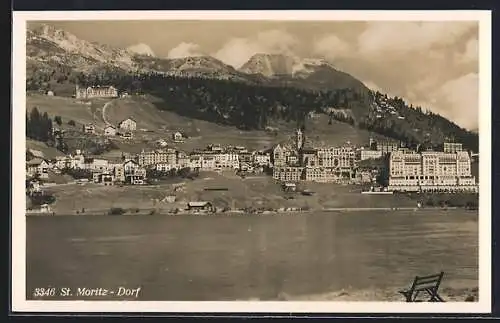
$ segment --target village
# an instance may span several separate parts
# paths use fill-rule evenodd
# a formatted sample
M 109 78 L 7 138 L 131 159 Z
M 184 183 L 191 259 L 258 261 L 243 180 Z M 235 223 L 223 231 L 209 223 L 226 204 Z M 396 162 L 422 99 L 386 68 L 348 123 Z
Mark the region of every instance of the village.
M 325 183 L 361 186 L 362 194 L 391 194 L 399 192 L 478 192 L 477 180 L 472 174 L 471 161 L 475 156 L 462 148 L 462 144 L 452 141 L 443 143 L 441 151 L 426 150 L 417 152 L 405 147 L 404 143 L 391 140 L 379 141 L 372 139 L 363 147 L 357 147 L 347 142 L 341 146 L 324 146 L 307 139 L 303 130 L 298 128 L 289 140 L 278 143 L 269 149 L 250 150 L 243 146 L 211 144 L 204 148 L 185 152 L 174 145 L 189 139 L 180 131 L 173 131 L 170 138 L 156 140 L 157 149 L 144 149 L 136 154 L 122 152 L 120 157 L 106 158 L 77 149 L 65 155 L 50 159 L 45 157 L 40 151 L 28 148 L 26 166 L 27 196 L 43 195 L 44 188 L 55 184 L 50 181 L 50 174 L 69 174 L 79 186 L 91 183 L 105 186 L 116 185 L 153 185 L 160 177 L 182 175 L 188 179 L 201 172 L 233 173 L 243 179 L 249 176 L 269 176 L 286 192 L 297 192 L 301 183 Z M 122 140 L 131 140 L 138 131 L 137 121 L 130 117 L 115 125 L 108 123 L 99 133 L 94 124 L 90 123 L 82 125 L 82 134 L 109 138 L 118 137 Z M 76 87 L 76 98 L 85 99 L 91 97 L 119 97 L 118 91 L 113 87 L 91 87 L 83 89 Z M 189 201 L 186 209 L 203 210 L 211 201 Z M 40 205 L 40 212 L 50 212 L 50 206 L 45 203 Z M 378 168 L 365 161 L 375 160 L 380 162 Z M 300 193 L 312 195 L 312 191 L 304 189 Z M 57 135 L 63 131 L 55 128 L 53 132 Z M 386 176 L 380 173 L 384 167 L 387 171 Z M 120 96 L 129 95 L 121 92 Z

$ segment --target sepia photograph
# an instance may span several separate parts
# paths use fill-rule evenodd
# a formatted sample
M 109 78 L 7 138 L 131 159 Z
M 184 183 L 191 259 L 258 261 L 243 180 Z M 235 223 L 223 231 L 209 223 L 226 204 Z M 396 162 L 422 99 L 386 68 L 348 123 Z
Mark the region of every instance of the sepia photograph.
M 489 11 L 433 12 L 341 11 L 307 12 L 259 11 L 237 12 L 98 12 L 13 12 L 13 39 L 12 304 L 21 311 L 256 312 L 490 312 L 491 303 L 491 195 L 490 174 L 491 19 Z

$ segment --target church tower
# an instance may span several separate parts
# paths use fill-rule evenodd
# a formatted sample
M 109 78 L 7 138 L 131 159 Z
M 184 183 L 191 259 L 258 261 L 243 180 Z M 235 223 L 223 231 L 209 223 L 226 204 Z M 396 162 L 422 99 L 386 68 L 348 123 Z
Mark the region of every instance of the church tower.
M 303 147 L 304 143 L 304 135 L 301 129 L 299 127 L 296 131 L 296 148 L 299 152 Z

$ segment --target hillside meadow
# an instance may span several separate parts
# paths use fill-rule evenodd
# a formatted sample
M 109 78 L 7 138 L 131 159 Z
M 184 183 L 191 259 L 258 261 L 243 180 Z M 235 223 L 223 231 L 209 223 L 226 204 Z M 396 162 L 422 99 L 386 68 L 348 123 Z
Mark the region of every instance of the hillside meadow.
M 180 116 L 175 112 L 169 110 L 168 103 L 151 96 L 135 96 L 110 100 L 102 99 L 91 100 L 89 104 L 85 104 L 73 98 L 35 94 L 27 96 L 27 112 L 36 107 L 41 113 L 46 112 L 52 119 L 56 116 L 60 116 L 63 122 L 61 129 L 81 130 L 82 125 L 88 123 L 95 123 L 97 133 L 102 133 L 106 121 L 114 125 L 127 118 L 133 118 L 137 123 L 137 130 L 133 140 L 122 140 L 118 138 L 111 138 L 121 152 L 138 153 L 144 148 L 151 149 L 155 147 L 155 141 L 162 139 L 166 140 L 172 147 L 188 151 L 205 147 L 210 144 L 233 145 L 241 145 L 251 149 L 267 149 L 280 142 L 289 140 L 293 137 L 296 126 L 295 122 L 275 121 L 270 123 L 270 127 L 278 130 L 274 131 L 257 130 L 247 131 L 238 129 L 232 126 L 222 125 L 207 121 Z M 312 142 L 316 145 L 326 145 L 337 146 L 349 142 L 356 145 L 367 145 L 370 137 L 377 138 L 385 138 L 368 131 L 358 129 L 348 124 L 329 119 L 326 115 L 318 114 L 306 121 L 306 141 Z M 184 133 L 187 137 L 183 143 L 173 143 L 171 139 L 172 135 L 176 130 Z M 73 120 L 78 124 L 74 127 L 67 124 L 69 120 Z M 119 152 L 107 152 L 111 156 L 116 156 Z

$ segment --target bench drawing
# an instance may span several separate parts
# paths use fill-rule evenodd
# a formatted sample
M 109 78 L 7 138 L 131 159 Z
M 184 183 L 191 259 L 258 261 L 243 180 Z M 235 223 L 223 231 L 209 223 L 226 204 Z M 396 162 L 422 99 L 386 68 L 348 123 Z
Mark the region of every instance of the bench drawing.
M 420 302 L 424 301 L 433 302 L 445 302 L 438 293 L 438 290 L 442 280 L 444 273 L 443 271 L 438 274 L 426 276 L 416 276 L 410 288 L 406 290 L 398 291 L 406 298 L 406 302 Z M 420 293 L 424 293 L 428 298 L 427 300 L 423 300 L 417 299 Z

